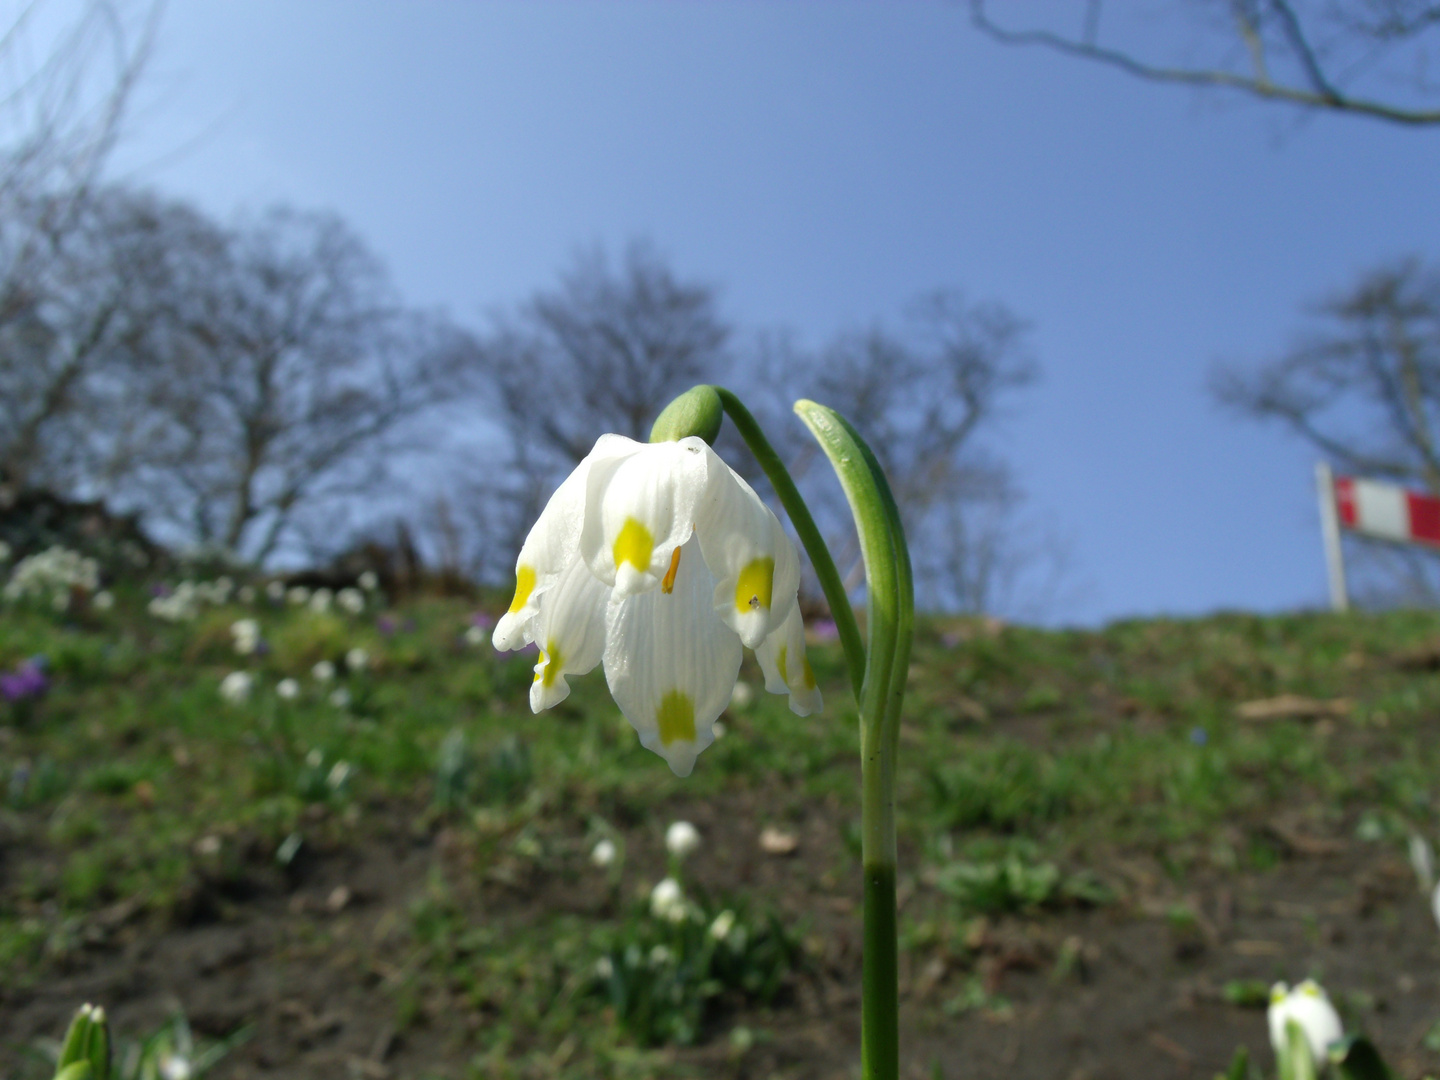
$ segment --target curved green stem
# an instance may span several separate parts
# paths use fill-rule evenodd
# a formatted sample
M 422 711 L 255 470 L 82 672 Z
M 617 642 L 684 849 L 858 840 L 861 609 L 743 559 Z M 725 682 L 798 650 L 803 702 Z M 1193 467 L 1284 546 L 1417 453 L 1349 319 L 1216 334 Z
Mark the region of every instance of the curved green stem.
M 866 652 L 852 607 L 835 563 L 810 513 L 784 463 L 744 404 L 730 391 L 718 386 L 712 388 L 719 397 L 725 411 L 764 471 L 805 548 L 828 603 L 847 662 L 857 703 L 862 697 L 863 681 L 866 668 Z
M 898 1076 L 898 965 L 894 783 L 899 724 L 913 633 L 913 577 L 897 505 L 874 454 L 844 417 L 828 408 L 803 399 L 794 407 L 832 463 L 854 515 L 866 569 L 868 650 L 860 713 L 862 768 L 862 856 L 865 886 L 862 1027 L 862 1076 L 869 1080 L 892 1080 Z

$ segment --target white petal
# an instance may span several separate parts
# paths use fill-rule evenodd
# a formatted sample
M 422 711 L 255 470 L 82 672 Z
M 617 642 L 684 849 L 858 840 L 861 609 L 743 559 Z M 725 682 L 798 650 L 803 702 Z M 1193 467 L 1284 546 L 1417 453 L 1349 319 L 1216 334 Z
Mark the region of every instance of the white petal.
M 737 636 L 715 616 L 712 604 L 714 580 L 704 562 L 698 544 L 693 539 L 682 547 L 672 592 L 654 590 L 610 603 L 605 654 L 606 676 L 612 695 L 646 747 L 666 758 L 676 775 L 688 776 L 699 753 L 714 741 L 712 725 L 729 702 L 739 670 L 743 649 Z
M 773 513 L 750 486 L 707 447 L 711 460 L 710 481 L 695 523 L 706 562 L 717 579 L 713 603 L 718 614 L 741 638 L 746 647 L 754 648 L 783 621 L 794 603 L 800 575 L 797 551 Z
M 784 622 L 767 636 L 754 652 L 765 676 L 766 691 L 777 694 L 789 693 L 791 711 L 803 717 L 822 710 L 822 698 L 806 655 L 803 619 L 797 605 L 792 607 Z
M 509 609 L 497 623 L 492 638 L 493 647 L 502 651 L 517 649 L 535 640 L 534 620 L 539 608 L 540 597 L 556 583 L 560 574 L 579 554 L 588 476 L 596 462 L 608 462 L 616 448 L 611 441 L 620 436 L 602 436 L 590 453 L 570 474 L 551 497 L 523 544 L 516 563 L 516 590 Z
M 600 661 L 604 650 L 606 613 L 610 589 L 597 579 L 578 555 L 559 576 L 554 586 L 541 598 L 539 612 L 533 623 L 534 638 L 542 647 L 530 693 L 531 710 L 537 713 L 564 700 L 571 691 L 565 676 L 589 673 Z
M 594 575 L 615 588 L 617 599 L 661 586 L 671 566 L 674 551 L 689 539 L 693 530 L 697 506 L 705 492 L 708 475 L 707 446 L 700 438 L 692 437 L 675 442 L 643 444 L 623 439 L 632 452 L 595 461 L 589 474 L 581 550 Z

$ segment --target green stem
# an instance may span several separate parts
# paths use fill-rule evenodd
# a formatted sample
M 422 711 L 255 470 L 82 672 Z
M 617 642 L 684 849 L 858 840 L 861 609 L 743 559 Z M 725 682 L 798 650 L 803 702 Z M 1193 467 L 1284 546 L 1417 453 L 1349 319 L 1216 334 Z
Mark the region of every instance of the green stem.
M 866 669 L 866 653 L 857 622 L 841 577 L 823 538 L 785 465 L 750 412 L 732 392 L 718 386 L 712 388 L 721 400 L 723 407 L 769 480 L 805 548 L 829 606 L 851 675 L 853 691 L 858 703 L 862 697 L 864 673 Z
M 874 454 L 846 420 L 829 408 L 802 399 L 794 408 L 832 462 L 854 516 L 866 570 L 868 648 L 860 711 L 862 771 L 862 854 L 865 898 L 862 1021 L 862 1076 L 867 1080 L 894 1080 L 898 1075 L 898 955 L 896 899 L 895 770 L 899 725 L 913 626 L 913 582 L 898 509 Z

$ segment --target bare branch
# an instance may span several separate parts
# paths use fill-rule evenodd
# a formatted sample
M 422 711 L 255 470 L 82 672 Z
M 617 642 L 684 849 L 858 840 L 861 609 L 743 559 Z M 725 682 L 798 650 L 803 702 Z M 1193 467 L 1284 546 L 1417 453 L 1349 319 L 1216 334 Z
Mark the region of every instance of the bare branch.
M 1045 29 L 1013 29 L 1000 25 L 990 17 L 985 0 L 970 0 L 972 25 L 995 40 L 1009 45 L 1037 46 L 1106 65 L 1147 81 L 1230 89 L 1299 106 L 1361 115 L 1409 126 L 1440 124 L 1440 109 L 1415 108 L 1346 92 L 1330 77 L 1292 5 L 1281 0 L 1268 0 L 1266 6 L 1295 65 L 1299 68 L 1303 81 L 1290 82 L 1275 80 L 1266 61 L 1265 26 L 1260 22 L 1259 11 L 1236 10 L 1237 30 L 1251 57 L 1252 71 L 1248 74 L 1221 67 L 1176 67 L 1147 62 L 1119 49 L 1098 44 L 1098 16 L 1087 10 L 1086 27 L 1077 39 Z M 1401 19 L 1351 24 L 1362 28 L 1379 43 L 1412 38 L 1440 22 L 1440 12 L 1430 6 Z

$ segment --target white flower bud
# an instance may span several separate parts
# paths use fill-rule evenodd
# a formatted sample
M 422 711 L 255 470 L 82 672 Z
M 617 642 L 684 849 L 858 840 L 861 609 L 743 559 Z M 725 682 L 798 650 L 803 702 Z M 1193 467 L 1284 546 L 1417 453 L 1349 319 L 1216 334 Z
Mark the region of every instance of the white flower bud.
M 700 845 L 700 835 L 694 826 L 686 821 L 676 821 L 670 825 L 667 831 L 665 841 L 667 850 L 675 857 L 683 859 L 696 850 Z
M 597 842 L 591 853 L 591 861 L 596 867 L 605 868 L 613 864 L 617 854 L 617 848 L 612 840 L 605 838 Z
M 1282 1053 L 1286 1045 L 1286 1028 L 1289 1021 L 1295 1021 L 1304 1033 L 1314 1061 L 1321 1068 L 1326 1063 L 1328 1046 L 1343 1037 L 1343 1029 L 1338 1015 L 1323 989 L 1312 980 L 1306 980 L 1287 992 L 1285 983 L 1276 983 L 1272 989 L 1267 1018 L 1272 1046 L 1277 1054 Z

